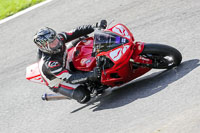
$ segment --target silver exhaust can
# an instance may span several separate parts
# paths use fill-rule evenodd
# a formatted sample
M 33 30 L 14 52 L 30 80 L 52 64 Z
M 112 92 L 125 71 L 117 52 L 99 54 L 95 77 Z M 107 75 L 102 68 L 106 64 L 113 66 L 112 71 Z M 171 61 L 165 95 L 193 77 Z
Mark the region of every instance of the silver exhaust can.
M 42 100 L 49 101 L 61 100 L 68 99 L 72 99 L 68 97 L 60 94 L 50 94 L 44 93 L 46 94 L 42 95 L 41 99 L 42 97 Z

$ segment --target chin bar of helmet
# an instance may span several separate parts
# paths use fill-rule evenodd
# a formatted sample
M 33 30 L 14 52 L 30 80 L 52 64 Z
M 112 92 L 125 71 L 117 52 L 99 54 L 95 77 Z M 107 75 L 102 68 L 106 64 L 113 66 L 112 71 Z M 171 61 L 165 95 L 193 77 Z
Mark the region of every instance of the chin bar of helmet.
M 42 95 L 41 99 L 42 97 L 42 100 L 47 101 L 61 100 L 66 99 L 71 99 L 69 97 L 59 94 L 50 94 L 44 93 L 46 94 Z

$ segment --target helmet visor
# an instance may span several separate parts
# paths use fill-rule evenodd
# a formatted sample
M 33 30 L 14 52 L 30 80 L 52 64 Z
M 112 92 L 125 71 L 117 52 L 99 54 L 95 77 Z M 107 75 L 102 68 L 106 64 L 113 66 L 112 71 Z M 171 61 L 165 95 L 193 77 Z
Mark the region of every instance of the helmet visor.
M 54 51 L 58 49 L 59 47 L 60 49 L 61 44 L 60 40 L 56 37 L 57 38 L 53 41 L 49 43 L 49 48 Z

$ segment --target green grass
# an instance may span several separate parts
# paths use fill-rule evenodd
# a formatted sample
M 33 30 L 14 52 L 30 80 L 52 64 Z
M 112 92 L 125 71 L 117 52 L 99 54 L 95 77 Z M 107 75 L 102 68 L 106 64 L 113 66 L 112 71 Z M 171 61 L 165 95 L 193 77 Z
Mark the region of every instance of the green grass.
M 0 20 L 7 17 L 12 15 L 22 10 L 31 6 L 40 2 L 44 1 L 46 0 L 0 0 Z

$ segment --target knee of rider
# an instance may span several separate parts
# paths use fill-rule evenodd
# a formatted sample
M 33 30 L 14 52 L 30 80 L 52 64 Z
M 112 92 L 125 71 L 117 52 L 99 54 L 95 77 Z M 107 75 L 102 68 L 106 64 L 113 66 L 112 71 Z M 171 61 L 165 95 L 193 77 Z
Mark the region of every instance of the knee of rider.
M 73 91 L 75 90 L 71 89 L 67 89 L 62 87 L 59 87 L 57 92 L 58 92 L 63 95 L 68 96 L 68 97 L 73 98 Z

